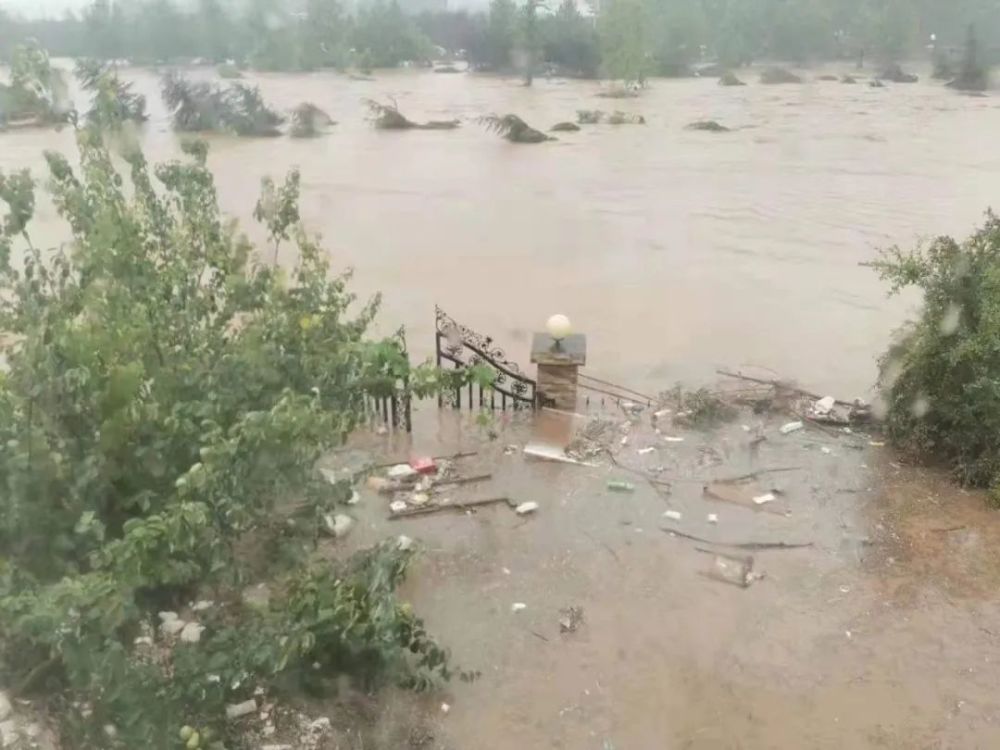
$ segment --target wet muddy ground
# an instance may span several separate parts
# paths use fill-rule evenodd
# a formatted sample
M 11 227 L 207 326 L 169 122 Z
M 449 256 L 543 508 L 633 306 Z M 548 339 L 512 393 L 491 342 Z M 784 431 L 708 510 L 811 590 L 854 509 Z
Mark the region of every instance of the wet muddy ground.
M 476 683 L 450 685 L 445 694 L 423 701 L 426 748 L 590 748 L 991 748 L 999 746 L 996 657 L 1000 628 L 994 592 L 1000 577 L 1000 526 L 981 495 L 962 492 L 936 473 L 903 467 L 887 448 L 870 445 L 868 437 L 812 429 L 782 435 L 778 431 L 786 416 L 745 416 L 710 431 L 671 429 L 685 441 L 665 444 L 648 425 L 648 414 L 616 451 L 618 462 L 642 469 L 660 468 L 673 485 L 666 493 L 601 457 L 594 468 L 542 462 L 503 450 L 509 444 L 523 445 L 532 429 L 528 414 L 498 422 L 495 442 L 469 416 L 425 413 L 416 452 L 480 451 L 458 464 L 463 475 L 492 471 L 494 480 L 453 492 L 453 502 L 500 494 L 541 504 L 538 513 L 523 519 L 501 504 L 470 513 L 447 513 L 387 522 L 387 499 L 366 492 L 353 545 L 399 532 L 416 538 L 423 548 L 403 592 L 462 667 L 483 672 Z M 665 533 L 669 526 L 712 541 L 812 543 L 811 548 L 744 551 L 711 547 L 734 554 L 752 554 L 757 579 L 746 589 L 706 577 L 714 562 L 707 545 Z M 775 503 L 756 508 L 705 498 L 704 481 L 790 465 L 797 470 L 762 475 L 751 491 L 781 490 Z M 575 632 L 560 632 L 560 609 L 581 607 L 584 621 Z M 375 446 L 392 457 L 412 451 L 402 438 L 386 437 Z M 634 481 L 634 493 L 608 492 L 608 479 Z M 679 521 L 662 516 L 667 509 L 682 513 Z M 749 445 L 756 434 L 767 438 L 754 449 Z M 451 706 L 447 714 L 438 709 L 438 698 Z

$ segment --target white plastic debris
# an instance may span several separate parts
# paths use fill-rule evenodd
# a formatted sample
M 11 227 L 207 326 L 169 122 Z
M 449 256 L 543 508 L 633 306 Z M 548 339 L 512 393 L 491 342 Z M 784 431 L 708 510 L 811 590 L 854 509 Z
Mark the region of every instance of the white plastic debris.
M 869 445 L 873 447 L 882 447 L 886 446 L 884 441 L 879 441 L 869 440 Z
M 668 510 L 663 513 L 663 517 L 669 518 L 676 521 L 682 519 L 682 515 L 679 511 L 673 510 Z
M 390 503 L 389 508 L 392 513 L 400 513 L 406 510 L 408 506 L 406 502 L 401 500 L 396 500 Z
M 406 479 L 412 477 L 417 474 L 417 471 L 408 464 L 398 464 L 389 468 L 387 472 L 387 477 L 394 479 Z
M 415 506 L 420 506 L 424 505 L 430 501 L 430 497 L 427 493 L 421 492 L 416 492 L 411 495 L 409 499 L 409 503 Z
M 350 505 L 355 505 L 359 503 L 361 498 L 360 499 L 360 495 L 356 490 L 352 490 L 352 496 L 348 499 L 347 504 Z
M 332 728 L 332 721 L 327 717 L 320 717 L 313 721 L 309 725 L 309 731 L 316 733 L 320 733 L 328 731 Z
M 160 631 L 163 635 L 168 637 L 177 636 L 184 628 L 186 623 L 178 617 L 176 613 L 172 612 L 161 612 L 159 615 L 161 619 Z
M 255 700 L 251 699 L 240 703 L 227 705 L 225 712 L 228 719 L 237 719 L 254 713 L 257 709 L 257 705 Z
M 533 501 L 529 501 L 520 504 L 515 508 L 515 512 L 519 515 L 528 515 L 538 510 L 539 504 Z
M 503 574 L 506 575 L 511 575 L 511 572 L 509 568 L 505 567 L 503 567 L 502 570 Z
M 621 446 L 627 446 L 629 439 L 628 435 L 626 435 L 622 437 L 620 442 Z
M 524 610 L 528 606 L 522 602 L 516 602 L 511 605 L 511 612 L 516 613 Z
M 706 518 L 707 522 L 713 524 L 718 524 L 718 515 L 714 513 L 709 513 Z
M 821 446 L 821 449 L 820 447 L 821 452 L 828 455 L 832 454 L 832 449 L 826 446 Z
M 764 494 L 752 497 L 753 502 L 758 505 L 762 505 L 776 500 L 776 497 L 773 493 L 769 492 Z
M 446 714 L 450 711 L 451 707 L 448 703 L 443 702 L 440 707 L 442 712 Z
M 665 442 L 676 443 L 684 442 L 685 438 L 676 436 L 663 436 L 663 439 Z
M 204 626 L 195 622 L 187 622 L 180 632 L 180 640 L 185 643 L 198 643 L 204 630 Z
M 162 611 L 158 613 L 158 618 L 160 619 L 161 623 L 165 623 L 171 621 L 179 619 L 178 613 L 171 611 Z
M 214 606 L 214 602 L 210 600 L 200 600 L 191 606 L 192 611 L 198 612 L 208 610 Z
M 813 409 L 814 413 L 821 415 L 828 415 L 833 409 L 837 400 L 832 396 L 826 396 L 814 402 Z
M 397 538 L 397 548 L 401 551 L 408 551 L 413 547 L 414 543 L 413 539 L 406 535 L 399 535 Z
M 796 431 L 803 429 L 804 425 L 802 421 L 795 421 L 784 424 L 778 431 L 782 434 L 789 434 Z
M 640 449 L 636 452 L 640 455 L 647 455 L 655 451 L 655 447 L 650 446 L 645 448 Z

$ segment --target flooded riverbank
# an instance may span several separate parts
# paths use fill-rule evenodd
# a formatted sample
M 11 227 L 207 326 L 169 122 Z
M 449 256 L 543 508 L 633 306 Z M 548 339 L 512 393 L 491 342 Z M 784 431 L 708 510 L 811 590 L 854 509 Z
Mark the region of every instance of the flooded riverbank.
M 434 304 L 502 342 L 517 361 L 527 361 L 528 333 L 555 310 L 564 311 L 589 335 L 593 372 L 640 388 L 670 380 L 705 380 L 716 364 L 756 364 L 845 395 L 867 395 L 889 332 L 904 319 L 911 300 L 886 301 L 884 287 L 862 263 L 871 260 L 877 248 L 940 233 L 967 234 L 1000 189 L 1000 153 L 989 147 L 1000 124 L 1000 100 L 962 97 L 931 82 L 874 88 L 819 81 L 787 86 L 719 87 L 714 80 L 655 81 L 638 100 L 612 101 L 596 98 L 598 82 L 540 81 L 528 90 L 514 80 L 403 71 L 360 82 L 332 74 L 249 76 L 270 103 L 284 110 L 311 100 L 340 122 L 322 139 L 213 139 L 210 161 L 224 206 L 249 224 L 261 177 L 301 168 L 304 223 L 322 235 L 336 266 L 356 268 L 355 287 L 361 295 L 384 292 L 384 330 L 407 325 L 411 349 L 420 357 L 431 352 Z M 644 114 L 646 126 L 593 126 L 540 146 L 515 146 L 489 134 L 473 120 L 481 114 L 514 112 L 541 129 L 597 106 Z M 43 148 L 72 152 L 72 133 L 66 130 L 4 133 L 0 169 L 30 167 L 41 175 Z M 414 120 L 462 118 L 463 128 L 449 132 L 377 132 L 365 120 L 364 98 L 392 99 Z M 124 70 L 149 99 L 151 119 L 140 135 L 150 160 L 162 160 L 178 153 L 151 71 Z M 40 212 L 43 242 L 61 238 L 51 205 Z M 730 133 L 690 132 L 683 126 L 710 117 L 733 129 Z

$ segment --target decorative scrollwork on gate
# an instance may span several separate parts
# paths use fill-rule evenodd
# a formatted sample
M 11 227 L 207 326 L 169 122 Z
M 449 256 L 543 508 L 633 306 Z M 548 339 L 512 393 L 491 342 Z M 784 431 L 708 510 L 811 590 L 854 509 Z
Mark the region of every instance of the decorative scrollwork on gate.
M 501 408 L 506 408 L 508 400 L 513 408 L 528 406 L 534 408 L 536 404 L 536 382 L 524 375 L 517 364 L 509 359 L 503 349 L 489 336 L 485 336 L 457 322 L 443 311 L 440 307 L 436 307 L 436 353 L 438 366 L 442 366 L 444 362 L 450 362 L 456 369 L 469 366 L 486 365 L 494 372 L 493 389 L 487 393 L 479 389 L 479 406 L 486 406 L 487 394 L 491 408 L 496 408 L 499 394 Z M 461 392 L 457 391 L 451 400 L 457 409 L 461 404 Z M 468 396 L 469 408 L 473 405 L 473 385 L 469 384 Z

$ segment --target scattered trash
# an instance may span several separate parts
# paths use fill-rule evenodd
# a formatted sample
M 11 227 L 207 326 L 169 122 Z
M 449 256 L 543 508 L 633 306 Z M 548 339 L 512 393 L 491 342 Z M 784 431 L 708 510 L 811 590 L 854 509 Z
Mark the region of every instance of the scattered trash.
M 522 602 L 516 602 L 511 605 L 511 612 L 516 613 L 524 610 L 528 606 Z
M 560 632 L 565 633 L 571 633 L 576 631 L 583 621 L 583 609 L 580 607 L 573 606 L 559 610 L 559 620 Z
M 200 600 L 191 606 L 192 611 L 197 612 L 208 610 L 214 606 L 214 602 L 210 600 Z
M 681 520 L 682 515 L 679 511 L 673 510 L 668 510 L 663 513 L 663 517 L 669 518 L 673 520 Z
M 828 455 L 832 454 L 832 449 L 826 446 L 821 446 L 820 451 L 821 449 L 821 452 Z
M 772 502 L 777 499 L 773 493 L 769 492 L 764 494 L 752 497 L 753 502 L 757 505 L 761 505 Z
M 849 639 L 851 639 L 853 634 L 851 630 L 846 630 L 845 632 L 845 636 Z
M 713 553 L 707 550 L 698 550 L 709 552 L 713 555 L 713 563 L 710 569 L 703 574 L 711 579 L 745 588 L 749 587 L 754 579 L 752 573 L 754 561 L 753 556 L 733 556 L 717 553 Z
M 401 513 L 407 510 L 407 503 L 401 500 L 397 500 L 390 503 L 389 508 L 392 513 L 395 514 Z
M 441 712 L 446 714 L 450 712 L 451 707 L 449 703 L 443 702 L 440 707 L 441 711 Z
M 832 411 L 836 403 L 836 399 L 832 396 L 826 396 L 814 402 L 813 411 L 816 415 L 827 415 Z
M 804 428 L 804 424 L 801 420 L 787 423 L 780 427 L 779 432 L 786 435 Z
M 360 494 L 356 490 L 352 490 L 351 496 L 346 503 L 349 505 L 357 505 L 360 501 Z
M 431 474 L 437 472 L 437 465 L 432 457 L 418 457 L 410 460 L 409 465 L 415 472 L 422 474 Z
M 663 439 L 665 442 L 676 443 L 684 442 L 686 438 L 677 436 L 663 436 Z
M 505 504 L 513 510 L 518 505 L 508 497 L 492 497 L 462 502 L 455 502 L 445 499 L 435 502 L 430 502 L 420 507 L 408 507 L 403 501 L 396 501 L 390 505 L 390 520 L 417 516 L 434 514 L 443 511 L 460 511 L 471 512 L 475 509 L 483 506 L 501 503 Z
M 627 446 L 629 441 L 629 437 L 630 436 L 626 435 L 621 438 L 620 443 L 621 446 Z
M 540 505 L 536 502 L 531 501 L 522 503 L 515 508 L 515 512 L 519 515 L 527 515 L 537 511 Z
M 715 546 L 754 550 L 786 550 L 807 548 L 813 546 L 813 542 L 801 543 L 791 543 L 782 541 L 772 542 L 759 542 L 755 541 L 745 542 L 721 542 L 704 538 L 671 528 L 662 527 L 659 529 L 665 533 L 685 539 Z
M 411 495 L 409 499 L 409 503 L 414 506 L 421 506 L 427 504 L 431 498 L 426 492 L 416 492 Z
M 757 511 L 764 511 L 783 515 L 787 509 L 778 507 L 773 501 L 777 499 L 779 491 L 769 489 L 747 480 L 719 480 L 708 484 L 703 487 L 703 493 L 705 497 L 742 506 Z M 770 500 L 766 499 L 769 494 Z
M 595 464 L 576 459 L 568 455 L 561 449 L 555 446 L 532 442 L 526 445 L 523 450 L 523 454 L 533 457 L 541 459 L 585 466 L 595 466 Z
M 636 489 L 633 483 L 623 480 L 609 480 L 606 486 L 608 490 L 615 492 L 632 492 Z
M 655 451 L 655 447 L 648 447 L 637 450 L 638 455 L 647 455 Z
M 247 716 L 257 711 L 257 704 L 255 700 L 251 699 L 240 703 L 227 705 L 225 712 L 228 719 L 232 720 Z
M 411 550 L 414 544 L 414 540 L 410 537 L 405 535 L 399 535 L 397 538 L 397 549 L 401 551 L 406 551 Z
M 502 568 L 502 573 L 505 575 L 511 575 L 511 572 L 509 568 L 505 567 Z
M 878 441 L 870 440 L 869 445 L 873 447 L 883 447 L 887 444 L 886 443 L 882 441 Z
M 416 476 L 417 472 L 413 467 L 408 464 L 398 464 L 389 468 L 387 472 L 387 476 L 392 479 L 408 479 Z
M 165 636 L 170 637 L 179 635 L 186 625 L 185 621 L 180 619 L 176 612 L 160 612 L 158 615 L 161 621 L 160 628 L 161 633 Z
M 517 453 L 520 448 L 516 445 L 510 444 L 505 447 L 503 451 L 504 455 L 511 455 Z
M 718 524 L 718 515 L 714 513 L 709 513 L 706 517 L 707 522 L 713 524 Z

